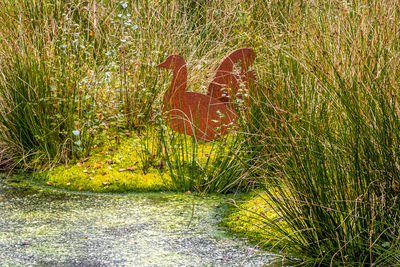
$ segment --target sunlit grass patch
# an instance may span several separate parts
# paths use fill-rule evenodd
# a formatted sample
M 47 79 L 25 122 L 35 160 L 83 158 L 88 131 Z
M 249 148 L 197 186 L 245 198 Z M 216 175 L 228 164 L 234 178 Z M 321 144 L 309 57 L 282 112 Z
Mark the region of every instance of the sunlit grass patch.
M 278 248 L 281 247 L 279 242 L 285 238 L 285 235 L 276 231 L 271 227 L 269 227 L 269 223 L 279 221 L 283 228 L 289 229 L 286 224 L 282 219 L 281 215 L 274 210 L 273 204 L 266 193 L 262 192 L 258 193 L 252 193 L 247 195 L 240 200 L 235 201 L 230 211 L 226 213 L 226 218 L 221 223 L 222 226 L 228 227 L 230 231 L 246 236 L 251 242 L 256 243 L 263 247 L 267 247 L 271 248 L 273 246 Z
M 139 132 L 126 132 L 123 137 L 116 136 L 112 137 L 95 147 L 91 155 L 78 161 L 56 167 L 48 171 L 43 171 L 34 175 L 39 180 L 49 185 L 70 190 L 80 190 L 100 192 L 152 191 L 168 190 L 182 192 L 190 191 L 225 192 L 234 187 L 246 183 L 241 180 L 241 175 L 245 172 L 246 168 L 242 161 L 240 138 L 234 134 L 209 142 L 200 142 L 190 137 L 168 130 L 164 132 L 157 127 L 148 127 Z
M 103 147 L 97 148 L 93 155 L 79 162 L 71 164 L 59 166 L 49 171 L 44 171 L 35 175 L 39 179 L 49 185 L 70 190 L 80 190 L 100 192 L 148 191 L 170 190 L 171 182 L 168 172 L 162 165 L 159 158 L 146 149 L 151 149 L 143 144 L 140 138 L 135 137 L 127 137 L 120 140 L 113 140 Z

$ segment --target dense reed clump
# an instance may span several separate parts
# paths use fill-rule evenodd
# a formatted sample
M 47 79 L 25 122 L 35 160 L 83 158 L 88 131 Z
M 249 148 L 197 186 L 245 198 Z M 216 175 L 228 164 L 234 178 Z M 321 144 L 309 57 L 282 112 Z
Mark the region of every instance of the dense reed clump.
M 0 14 L 0 20 L 3 26 L 1 33 L 1 65 L 0 69 L 1 75 L 0 97 L 1 107 L 1 130 L 0 138 L 11 153 L 11 157 L 18 166 L 34 168 L 41 168 L 61 161 L 65 162 L 74 157 L 85 155 L 89 152 L 93 137 L 89 130 L 92 125 L 94 115 L 93 108 L 95 104 L 92 100 L 93 94 L 88 90 L 93 86 L 90 82 L 92 65 L 96 62 L 89 54 L 93 47 L 89 47 L 87 38 L 81 36 L 85 18 L 81 16 L 74 17 L 75 11 L 67 4 L 57 1 L 47 5 L 37 2 L 31 3 L 24 1 L 13 3 L 5 1 L 4 5 L 5 11 Z M 11 18 L 18 17 L 19 22 Z M 85 52 L 81 48 L 88 46 Z
M 170 171 L 171 180 L 175 190 L 180 191 L 194 190 L 201 192 L 216 192 L 221 193 L 241 190 L 246 191 L 255 186 L 245 179 L 249 168 L 245 161 L 244 154 L 242 150 L 241 151 L 243 140 L 240 135 L 232 134 L 206 143 L 195 140 L 187 136 L 162 130 L 160 138 L 163 151 L 162 155 L 166 165 Z
M 269 60 L 268 72 L 263 83 L 267 91 L 257 91 L 246 128 L 253 134 L 255 143 L 263 146 L 258 158 L 259 166 L 263 166 L 268 203 L 282 218 L 271 220 L 259 216 L 265 230 L 280 237 L 279 247 L 300 257 L 302 264 L 319 265 L 376 265 L 385 266 L 400 263 L 399 234 L 400 207 L 398 202 L 399 184 L 399 107 L 398 56 L 399 52 L 397 27 L 399 20 L 398 3 L 387 1 L 380 2 L 324 3 L 313 1 L 307 3 L 288 5 L 284 13 L 285 21 L 276 21 L 279 41 L 271 41 L 271 48 L 275 53 Z
M 67 132 L 74 129 L 69 125 L 60 119 L 57 113 L 59 104 L 63 108 L 63 103 L 58 102 L 54 103 L 53 89 L 51 89 L 50 72 L 46 65 L 37 57 L 34 54 L 28 53 L 23 56 L 19 54 L 13 55 L 4 61 L 1 69 L 2 81 L 0 86 L 1 104 L 1 111 L 0 122 L 3 127 L 1 134 L 2 139 L 8 141 L 8 145 L 13 145 L 15 150 L 26 155 L 20 155 L 20 157 L 29 160 L 33 158 L 47 157 L 54 160 L 60 152 L 61 146 L 65 139 L 59 132 Z M 43 153 L 38 155 L 39 151 Z M 54 130 L 58 128 L 58 132 Z

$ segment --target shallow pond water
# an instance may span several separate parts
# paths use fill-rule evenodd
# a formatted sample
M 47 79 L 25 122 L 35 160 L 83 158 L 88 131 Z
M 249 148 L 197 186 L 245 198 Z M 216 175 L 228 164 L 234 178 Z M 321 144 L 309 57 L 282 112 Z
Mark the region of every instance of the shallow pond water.
M 156 266 L 257 266 L 268 265 L 273 258 L 272 254 L 262 252 L 227 234 L 217 226 L 222 210 L 217 206 L 228 198 L 221 196 L 198 197 L 192 194 L 161 193 L 109 194 L 74 193 L 48 189 L 38 189 L 8 185 L 0 178 L 0 266 Z

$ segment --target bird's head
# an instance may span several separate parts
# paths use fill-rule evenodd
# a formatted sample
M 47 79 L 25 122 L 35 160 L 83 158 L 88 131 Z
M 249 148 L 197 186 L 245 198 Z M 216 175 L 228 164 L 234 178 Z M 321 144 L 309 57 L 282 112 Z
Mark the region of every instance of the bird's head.
M 178 67 L 178 68 L 185 64 L 185 62 L 183 58 L 179 55 L 171 55 L 167 57 L 165 61 L 156 66 L 158 68 L 174 69 L 174 68 Z

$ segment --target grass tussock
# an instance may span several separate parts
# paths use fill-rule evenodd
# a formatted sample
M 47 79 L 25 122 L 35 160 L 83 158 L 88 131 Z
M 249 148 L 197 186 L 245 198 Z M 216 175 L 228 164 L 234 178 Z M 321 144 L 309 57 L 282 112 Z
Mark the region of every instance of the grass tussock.
M 398 196 L 399 162 L 398 103 L 398 33 L 393 26 L 400 17 L 395 3 L 379 2 L 323 3 L 316 0 L 307 3 L 288 5 L 280 35 L 275 35 L 280 40 L 271 48 L 276 52 L 269 59 L 269 73 L 265 75 L 266 91 L 258 91 L 247 126 L 248 132 L 257 133 L 258 138 L 252 138 L 256 144 L 261 145 L 263 158 L 257 157 L 257 162 L 263 166 L 267 198 L 277 213 L 282 215 L 280 220 L 264 220 L 266 227 L 285 236 L 279 241 L 286 247 L 282 250 L 300 255 L 303 264 L 340 265 L 391 265 L 399 262 L 398 223 L 400 218 Z

